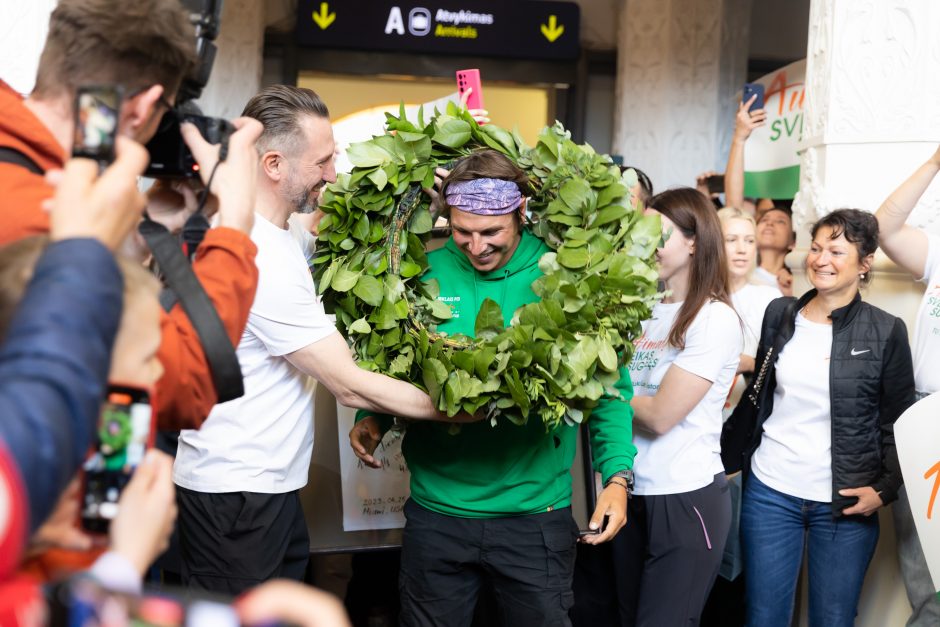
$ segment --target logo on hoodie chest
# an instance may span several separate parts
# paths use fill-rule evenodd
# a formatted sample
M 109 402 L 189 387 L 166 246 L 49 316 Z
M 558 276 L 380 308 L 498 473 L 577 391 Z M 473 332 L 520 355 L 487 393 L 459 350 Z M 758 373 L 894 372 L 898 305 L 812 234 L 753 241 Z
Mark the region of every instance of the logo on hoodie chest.
M 439 296 L 437 300 L 444 303 L 448 305 L 452 313 L 452 319 L 460 319 L 459 310 L 459 304 L 461 300 L 461 296 Z

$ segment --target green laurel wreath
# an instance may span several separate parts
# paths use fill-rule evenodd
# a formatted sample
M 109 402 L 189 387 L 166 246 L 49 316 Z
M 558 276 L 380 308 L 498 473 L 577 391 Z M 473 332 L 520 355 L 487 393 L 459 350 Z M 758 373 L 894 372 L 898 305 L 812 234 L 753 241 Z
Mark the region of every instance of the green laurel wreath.
M 466 111 L 449 104 L 444 114 L 437 113 L 425 123 L 422 109 L 415 124 L 406 119 L 403 105 L 397 117 L 387 113 L 387 134 L 351 146 L 347 154 L 354 168 L 325 191 L 314 275 L 326 309 L 336 314 L 336 327 L 348 338 L 361 367 L 414 383 L 429 393 L 439 409 L 448 413 L 484 411 L 493 423 L 500 416 L 522 425 L 534 412 L 550 429 L 563 421 L 581 423 L 604 393 L 617 396 L 618 367 L 630 361 L 634 341 L 658 297 L 654 253 L 661 239 L 660 221 L 634 208 L 627 188 L 637 181 L 632 169 L 623 174 L 608 156 L 597 155 L 589 145 L 576 145 L 559 122 L 542 130 L 533 149 L 517 135 L 491 124 L 480 127 Z M 532 229 L 552 250 L 538 261 L 543 274 L 531 287 L 540 300 L 516 310 L 509 327 L 504 327 L 502 313 L 494 301 L 484 300 L 475 322 L 475 338 L 437 333 L 435 325 L 451 316 L 449 306 L 437 300 L 439 285 L 419 279 L 428 266 L 425 247 L 434 226 L 427 195 L 420 190 L 433 186 L 435 167 L 450 165 L 456 158 L 487 147 L 504 153 L 531 177 L 528 207 L 533 219 Z

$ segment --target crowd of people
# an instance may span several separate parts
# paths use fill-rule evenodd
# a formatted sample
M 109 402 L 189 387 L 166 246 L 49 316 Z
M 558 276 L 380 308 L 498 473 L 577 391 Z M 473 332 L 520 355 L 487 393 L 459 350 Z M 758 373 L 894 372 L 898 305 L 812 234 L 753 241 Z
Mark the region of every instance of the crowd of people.
M 181 124 L 182 137 L 198 164 L 200 179 L 185 183 L 160 181 L 143 194 L 137 184 L 149 161 L 146 149 L 197 56 L 191 25 L 177 0 L 61 0 L 53 13 L 34 92 L 24 99 L 0 80 L 0 409 L 0 620 L 0 624 L 44 624 L 60 610 L 77 617 L 88 581 L 147 620 L 158 623 L 143 586 L 162 554 L 158 588 L 174 581 L 182 613 L 210 601 L 231 611 L 232 624 L 346 625 L 350 622 L 338 600 L 305 584 L 311 540 L 298 493 L 306 485 L 313 446 L 313 384 L 320 381 L 343 405 L 359 409 L 349 444 L 365 465 L 380 466 L 372 455 L 395 417 L 411 419 L 402 444 L 411 479 L 398 580 L 402 626 L 470 626 L 482 594 L 492 595 L 495 619 L 506 625 L 790 625 L 804 551 L 808 567 L 810 625 L 853 625 L 864 579 L 879 538 L 878 511 L 892 503 L 902 572 L 913 611 L 909 625 L 940 625 L 940 611 L 902 483 L 892 425 L 906 408 L 940 387 L 930 354 L 937 337 L 940 241 L 905 222 L 940 167 L 940 149 L 874 213 L 840 208 L 812 225 L 804 271 L 812 289 L 796 298 L 786 257 L 796 243 L 788 204 L 744 197 L 744 145 L 765 114 L 742 102 L 736 117 L 720 211 L 706 190 L 684 187 L 653 193 L 653 183 L 637 168 L 636 209 L 659 217 L 663 230 L 655 261 L 664 295 L 644 324 L 632 359 L 594 409 L 586 429 L 601 484 L 587 530 L 579 530 L 571 511 L 577 428 L 564 423 L 554 429 L 461 413 L 448 418 L 418 386 L 361 368 L 322 307 L 309 268 L 316 239 L 294 215 L 314 212 L 323 186 L 336 181 L 333 135 L 327 105 L 310 89 L 274 84 L 250 99 L 223 145 L 209 143 L 192 124 Z M 483 149 L 457 161 L 427 193 L 452 230 L 420 281 L 436 281 L 456 314 L 437 330 L 471 336 L 484 299 L 496 300 L 508 326 L 516 309 L 538 299 L 531 286 L 544 273 L 538 262 L 549 249 L 528 227 L 526 174 L 502 153 Z M 106 537 L 90 535 L 77 526 L 84 497 L 80 469 L 97 436 L 102 402 L 113 384 L 145 391 L 158 431 L 179 433 L 176 451 L 149 450 L 123 489 Z M 207 353 L 183 303 L 165 302 L 137 227 L 145 218 L 177 231 L 199 205 L 213 210 L 212 226 L 194 252 L 192 268 L 235 350 L 245 386 L 242 397 L 219 402 Z M 124 91 L 113 163 L 73 157 L 73 102 L 80 86 L 119 83 Z M 910 344 L 901 319 L 862 300 L 878 246 L 899 266 L 928 285 Z

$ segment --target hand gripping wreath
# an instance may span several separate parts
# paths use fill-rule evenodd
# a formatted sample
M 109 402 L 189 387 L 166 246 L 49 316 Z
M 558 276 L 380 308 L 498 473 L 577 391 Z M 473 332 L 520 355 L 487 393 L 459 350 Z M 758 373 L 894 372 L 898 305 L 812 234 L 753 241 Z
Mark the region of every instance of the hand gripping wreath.
M 398 117 L 387 114 L 387 134 L 351 146 L 347 154 L 355 168 L 326 189 L 314 275 L 327 310 L 335 313 L 337 327 L 348 339 L 362 367 L 408 381 L 427 391 L 440 409 L 448 413 L 485 411 L 492 422 L 501 416 L 521 425 L 534 413 L 550 428 L 562 421 L 582 422 L 604 393 L 617 396 L 618 367 L 630 361 L 634 341 L 658 296 L 653 254 L 661 238 L 659 218 L 644 215 L 634 207 L 627 189 L 637 181 L 632 169 L 621 175 L 618 167 L 587 145 L 575 145 L 559 123 L 542 131 L 535 149 L 525 145 L 520 136 L 493 125 L 478 126 L 468 113 L 449 104 L 446 114 L 435 115 L 426 125 L 420 110 L 416 125 L 406 119 L 403 106 Z M 517 309 L 508 328 L 495 301 L 485 300 L 475 321 L 475 338 L 437 333 L 436 324 L 451 317 L 449 306 L 437 300 L 439 288 L 435 281 L 423 282 L 419 279 L 428 266 L 425 247 L 433 226 L 428 197 L 420 189 L 432 187 L 435 169 L 483 147 L 494 149 L 511 158 L 530 177 L 529 203 L 534 233 L 552 249 L 538 261 L 543 274 L 531 287 L 540 300 Z

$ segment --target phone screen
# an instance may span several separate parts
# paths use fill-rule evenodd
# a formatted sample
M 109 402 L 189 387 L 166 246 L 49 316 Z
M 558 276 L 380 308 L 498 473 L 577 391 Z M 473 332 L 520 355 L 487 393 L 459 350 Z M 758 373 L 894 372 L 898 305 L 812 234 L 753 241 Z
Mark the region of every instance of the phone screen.
M 147 449 L 153 444 L 152 411 L 148 395 L 145 390 L 130 387 L 110 386 L 101 410 L 93 451 L 83 466 L 85 482 L 82 506 L 82 525 L 90 531 L 104 533 L 117 513 L 120 495 L 136 468 L 141 462 Z
M 114 144 L 117 131 L 121 101 L 121 90 L 115 86 L 86 86 L 78 89 L 75 102 L 75 132 L 72 152 L 73 156 L 91 158 L 103 163 L 110 163 L 114 157 Z

